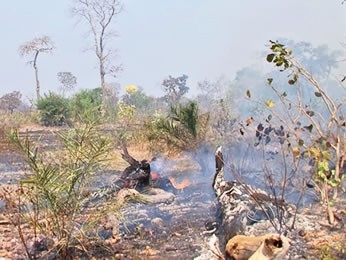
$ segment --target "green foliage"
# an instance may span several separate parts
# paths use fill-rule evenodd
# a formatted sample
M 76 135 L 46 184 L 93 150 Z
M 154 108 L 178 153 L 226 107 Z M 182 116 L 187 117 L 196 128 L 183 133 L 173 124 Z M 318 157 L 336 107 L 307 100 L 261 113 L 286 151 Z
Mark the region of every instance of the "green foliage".
M 344 242 L 340 242 L 333 246 L 326 244 L 321 247 L 319 251 L 319 259 L 324 260 L 325 260 L 344 259 L 346 256 L 346 243 Z
M 136 91 L 128 92 L 122 97 L 122 101 L 127 104 L 135 106 L 138 112 L 142 112 L 142 114 L 147 114 L 151 107 L 154 102 L 154 98 L 146 95 L 143 90 L 144 89 L 138 88 L 137 87 Z
M 120 101 L 118 103 L 118 116 L 119 120 L 123 123 L 123 126 L 129 126 L 131 122 L 133 122 L 134 119 L 136 114 L 136 108 L 134 105 L 125 103 L 126 102 Z
M 185 84 L 187 84 L 188 75 L 183 75 L 179 77 L 173 77 L 169 74 L 168 78 L 164 79 L 162 83 L 162 85 L 166 94 L 165 99 L 170 103 L 174 103 L 178 102 L 181 98 L 183 96 L 189 91 L 189 87 Z
M 169 149 L 176 150 L 193 150 L 197 148 L 199 144 L 203 141 L 207 130 L 207 126 L 209 122 L 209 114 L 199 114 L 198 105 L 194 102 L 191 101 L 186 104 L 179 104 L 171 107 L 170 115 L 167 118 L 161 115 L 157 115 L 148 125 L 148 139 L 152 144 L 153 147 L 158 147 L 163 144 L 167 145 Z
M 68 123 L 70 114 L 69 105 L 69 101 L 61 96 L 52 92 L 47 95 L 45 93 L 44 97 L 39 99 L 36 104 L 37 108 L 40 113 L 40 124 L 47 126 L 60 126 Z
M 83 119 L 84 115 L 91 115 L 95 118 L 99 118 L 101 116 L 102 96 L 102 89 L 100 88 L 90 89 L 84 90 L 82 90 L 74 95 L 71 99 L 70 104 L 72 117 L 76 120 L 79 121 Z
M 6 94 L 0 98 L 0 109 L 7 111 L 8 111 L 11 113 L 13 113 L 15 109 L 19 107 L 22 103 L 21 98 L 22 98 L 22 94 L 18 91 L 13 91 L 13 92 Z
M 337 194 L 337 188 L 340 182 L 340 176 L 343 165 L 344 152 L 346 147 L 345 140 L 346 135 L 345 120 L 343 116 L 343 112 L 345 100 L 338 103 L 330 96 L 326 90 L 327 87 L 322 87 L 316 79 L 293 55 L 291 50 L 284 45 L 278 42 L 270 41 L 270 52 L 267 56 L 267 61 L 274 64 L 279 67 L 281 72 L 286 71 L 289 73 L 288 85 L 297 92 L 294 94 L 281 91 L 281 86 L 275 85 L 272 78 L 268 78 L 268 84 L 276 95 L 280 105 L 280 110 L 274 110 L 274 106 L 269 106 L 269 102 L 266 103 L 271 115 L 275 115 L 280 124 L 285 125 L 284 136 L 289 148 L 291 148 L 294 159 L 305 158 L 313 162 L 314 170 L 312 173 L 312 177 L 317 184 L 317 188 L 320 193 L 322 201 L 329 202 L 327 186 L 335 187 L 333 197 L 336 198 Z M 303 93 L 312 92 L 310 104 L 306 103 Z M 319 106 L 313 106 L 312 101 Z M 335 166 L 334 170 L 329 166 Z M 304 80 L 304 84 L 299 83 Z
M 39 146 L 32 141 L 29 136 L 21 137 L 17 131 L 13 131 L 11 135 L 12 142 L 17 145 L 19 149 L 23 154 L 31 170 L 31 174 L 21 180 L 21 194 L 23 203 L 19 208 L 19 214 L 27 218 L 33 229 L 35 235 L 39 233 L 54 239 L 57 243 L 54 244 L 60 257 L 67 259 L 69 252 L 69 248 L 79 243 L 84 249 L 82 242 L 86 230 L 83 230 L 78 221 L 85 210 L 82 205 L 88 190 L 88 185 L 92 180 L 93 175 L 101 164 L 106 160 L 110 147 L 110 139 L 103 134 L 98 132 L 97 128 L 98 122 L 90 121 L 66 132 L 59 132 L 58 136 L 61 143 L 61 150 L 53 154 L 40 151 Z M 87 209 L 91 215 L 88 221 L 92 222 L 95 217 L 100 215 L 101 209 Z M 42 225 L 42 217 L 48 225 Z M 88 222 L 83 226 L 87 227 Z

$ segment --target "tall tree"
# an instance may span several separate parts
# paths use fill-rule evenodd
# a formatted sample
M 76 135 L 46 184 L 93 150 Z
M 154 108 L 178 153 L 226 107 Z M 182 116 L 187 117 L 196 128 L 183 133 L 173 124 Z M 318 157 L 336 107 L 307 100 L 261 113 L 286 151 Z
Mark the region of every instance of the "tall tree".
M 33 65 L 33 67 L 35 71 L 36 87 L 36 96 L 38 100 L 40 97 L 40 88 L 39 73 L 37 63 L 39 54 L 42 53 L 51 53 L 54 48 L 54 44 L 50 37 L 48 36 L 44 36 L 36 38 L 32 40 L 25 43 L 19 47 L 19 53 L 22 57 L 25 56 L 31 56 L 34 58 L 28 62 Z
M 121 66 L 116 66 L 110 63 L 115 50 L 108 46 L 110 41 L 115 35 L 114 30 L 112 30 L 112 26 L 114 25 L 115 19 L 121 12 L 123 8 L 122 3 L 118 0 L 72 0 L 73 2 L 72 12 L 80 21 L 84 21 L 90 28 L 89 32 L 93 40 L 92 46 L 98 59 L 99 67 L 100 82 L 103 94 L 106 94 L 106 86 L 105 75 L 111 75 L 115 76 L 121 70 Z
M 189 91 L 189 87 L 186 85 L 187 83 L 188 76 L 184 74 L 184 75 L 175 78 L 170 75 L 165 79 L 163 80 L 162 85 L 166 93 L 166 97 L 167 101 L 171 103 L 175 103 L 184 95 Z
M 18 91 L 13 91 L 13 92 L 6 94 L 0 98 L 0 109 L 7 110 L 11 112 L 9 113 L 13 113 L 14 109 L 18 108 L 22 103 L 21 98 L 22 98 L 22 94 Z

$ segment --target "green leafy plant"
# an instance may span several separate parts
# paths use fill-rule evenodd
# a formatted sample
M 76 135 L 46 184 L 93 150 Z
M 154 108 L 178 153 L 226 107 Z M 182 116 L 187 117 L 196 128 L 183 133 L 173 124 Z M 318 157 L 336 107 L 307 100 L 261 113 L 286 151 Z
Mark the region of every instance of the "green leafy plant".
M 268 85 L 276 95 L 278 100 L 268 99 L 261 103 L 269 113 L 265 120 L 266 127 L 262 122 L 257 126 L 256 133 L 256 138 L 264 140 L 268 144 L 271 140 L 270 132 L 274 132 L 281 144 L 287 144 L 287 148 L 291 151 L 293 161 L 297 165 L 301 159 L 306 159 L 313 168 L 311 177 L 316 183 L 316 188 L 320 194 L 321 201 L 326 203 L 330 222 L 334 221 L 333 214 L 329 206 L 329 199 L 328 186 L 333 187 L 333 199 L 337 199 L 338 189 L 344 166 L 345 152 L 346 123 L 343 115 L 345 100 L 337 101 L 330 96 L 324 87 L 323 88 L 310 72 L 295 59 L 291 50 L 284 45 L 278 42 L 270 41 L 269 48 L 270 52 L 267 56 L 266 60 L 275 65 L 283 72 L 288 71 L 288 75 L 287 86 L 291 88 L 289 93 L 285 90 L 285 86 L 281 85 L 277 86 L 273 78 L 267 78 Z M 312 94 L 309 104 L 306 98 L 306 94 Z M 251 100 L 251 94 L 248 90 L 246 96 Z M 291 89 L 294 88 L 295 94 Z
M 158 147 L 159 144 L 167 145 L 169 149 L 176 150 L 195 150 L 200 145 L 204 138 L 208 129 L 209 115 L 208 113 L 203 114 L 199 114 L 198 105 L 194 102 L 191 101 L 186 104 L 179 104 L 175 106 L 171 106 L 170 113 L 167 117 L 160 115 L 155 116 L 153 120 L 148 125 L 148 139 L 153 145 L 153 147 Z
M 70 111 L 69 108 L 69 104 L 68 100 L 57 94 L 51 92 L 47 95 L 45 94 L 43 98 L 38 99 L 36 105 L 40 113 L 40 121 L 42 125 L 49 126 L 60 126 L 65 124 L 69 122 Z
M 96 89 L 86 90 L 82 90 L 71 97 L 70 105 L 71 111 L 71 116 L 77 121 L 82 121 L 85 116 L 83 115 L 88 115 L 88 117 L 92 116 L 93 118 L 97 119 L 101 117 L 102 115 L 101 110 L 102 112 L 102 89 L 100 88 L 94 88 Z
M 324 260 L 325 260 L 344 259 L 346 256 L 346 244 L 344 243 L 337 243 L 337 244 L 333 246 L 329 245 L 326 244 L 321 247 L 319 251 L 319 259 Z

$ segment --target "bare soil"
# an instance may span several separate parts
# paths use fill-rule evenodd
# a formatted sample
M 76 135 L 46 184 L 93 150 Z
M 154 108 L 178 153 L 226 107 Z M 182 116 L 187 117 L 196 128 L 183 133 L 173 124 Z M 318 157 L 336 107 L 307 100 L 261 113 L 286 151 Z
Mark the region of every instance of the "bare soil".
M 91 256 L 76 255 L 75 259 L 192 259 L 200 255 L 202 248 L 206 246 L 205 241 L 211 223 L 217 220 L 218 215 L 216 201 L 211 186 L 213 173 L 207 176 L 202 175 L 187 158 L 181 157 L 162 162 L 170 167 L 169 171 L 158 172 L 163 175 L 175 178 L 178 183 L 188 179 L 191 184 L 184 189 L 176 193 L 174 201 L 170 203 L 148 204 L 132 203 L 123 211 L 127 221 L 120 225 L 119 235 L 107 237 L 105 241 L 113 250 L 112 256 L 105 254 L 101 247 L 98 251 L 94 248 Z M 321 254 L 327 251 L 338 259 L 345 259 L 346 255 L 342 253 L 342 246 L 346 250 L 345 224 L 346 220 L 346 199 L 343 199 L 334 209 L 337 220 L 337 226 L 330 226 L 323 208 L 317 204 L 310 208 L 303 209 L 302 213 L 308 216 L 319 216 L 315 219 L 320 223 L 321 229 L 307 232 L 299 231 L 302 239 L 296 243 L 304 243 L 306 259 L 321 259 Z M 0 132 L 0 187 L 9 186 L 13 187 L 27 170 L 24 160 L 16 151 L 15 147 L 7 142 L 4 134 Z M 24 248 L 17 231 L 8 221 L 8 216 L 1 211 L 4 205 L 0 202 L 0 259 L 26 259 Z M 29 131 L 32 136 L 39 138 L 46 149 L 52 149 L 54 142 L 50 129 L 36 129 Z M 151 154 L 143 147 L 129 147 L 130 153 L 137 159 L 150 159 Z M 114 171 L 108 171 L 100 175 L 102 182 L 116 178 L 116 172 L 120 173 L 121 167 L 126 167 L 126 163 L 122 162 L 115 167 Z M 26 224 L 22 224 L 23 231 L 26 240 L 33 241 L 34 236 Z M 114 156 L 120 155 L 120 150 L 114 149 Z M 47 256 L 41 259 L 54 259 Z M 165 168 L 156 167 L 160 170 Z M 300 244 L 295 245 L 298 249 Z

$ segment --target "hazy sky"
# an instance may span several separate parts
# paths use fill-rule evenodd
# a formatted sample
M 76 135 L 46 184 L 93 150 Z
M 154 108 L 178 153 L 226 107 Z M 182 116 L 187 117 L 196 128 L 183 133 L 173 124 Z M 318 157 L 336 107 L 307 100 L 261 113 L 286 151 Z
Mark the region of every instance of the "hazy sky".
M 276 40 L 279 36 L 299 41 L 307 41 L 316 45 L 327 44 L 332 48 L 341 48 L 340 43 L 346 41 L 346 4 L 342 5 L 340 0 L 320 0 L 308 1 L 295 0 L 287 1 L 267 0 L 261 1 L 251 0 L 124 0 L 125 10 L 117 18 L 115 26 L 118 36 L 111 43 L 118 52 L 116 63 L 123 63 L 124 70 L 115 81 L 123 87 L 130 84 L 141 85 L 148 94 L 161 95 L 161 81 L 169 75 L 178 76 L 186 73 L 189 77 L 188 83 L 193 92 L 196 88 L 197 82 L 206 79 L 214 80 L 222 74 L 232 80 L 237 70 L 260 62 L 259 57 L 269 39 Z M 87 28 L 80 24 L 70 15 L 69 7 L 71 0 L 13 0 L 2 2 L 0 18 L 1 45 L 2 54 L 1 59 L 0 96 L 18 89 L 26 96 L 31 98 L 35 96 L 34 70 L 26 62 L 30 58 L 21 58 L 18 54 L 18 47 L 25 42 L 43 35 L 49 35 L 55 43 L 57 49 L 52 54 L 45 54 L 39 57 L 39 64 L 42 92 L 56 91 L 58 86 L 57 73 L 61 71 L 71 71 L 78 79 L 78 89 L 99 87 L 99 80 L 95 55 L 92 51 L 84 51 L 90 46 L 90 42 L 85 36 Z

